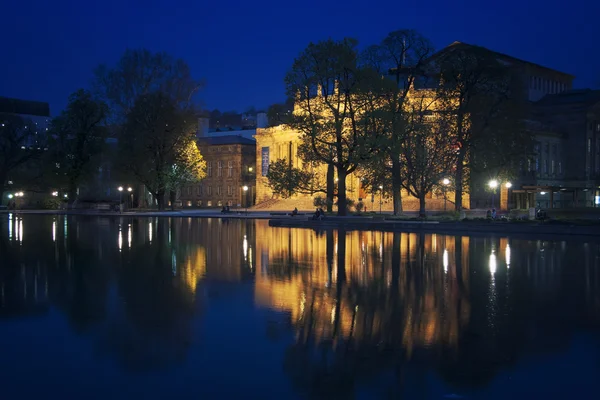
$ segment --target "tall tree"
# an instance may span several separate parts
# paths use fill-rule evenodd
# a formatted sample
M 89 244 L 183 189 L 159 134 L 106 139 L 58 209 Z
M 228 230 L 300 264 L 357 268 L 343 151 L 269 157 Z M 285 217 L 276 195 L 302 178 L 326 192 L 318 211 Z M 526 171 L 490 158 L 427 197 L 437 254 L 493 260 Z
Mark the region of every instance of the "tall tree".
M 403 170 L 405 166 L 402 159 L 403 142 L 407 134 L 406 118 L 407 104 L 410 93 L 416 89 L 420 89 L 419 84 L 426 78 L 428 59 L 433 53 L 433 45 L 425 38 L 417 32 L 412 30 L 399 30 L 390 33 L 379 45 L 370 46 L 362 55 L 363 62 L 371 68 L 375 69 L 380 75 L 386 77 L 377 88 L 377 100 L 372 105 L 376 111 L 378 122 L 374 128 L 381 131 L 381 135 L 377 135 L 377 150 L 373 164 L 374 168 L 387 171 L 391 177 L 391 191 L 393 199 L 394 216 L 402 212 L 402 200 L 401 196 L 403 180 Z
M 160 209 L 164 209 L 166 201 L 165 196 L 181 184 L 201 179 L 204 174 L 204 163 L 194 141 L 196 114 L 190 110 L 180 108 L 172 98 L 162 92 L 156 92 L 141 96 L 127 116 L 123 131 L 119 139 L 121 153 L 119 157 L 124 167 L 132 172 L 154 197 Z
M 127 50 L 116 65 L 112 68 L 102 64 L 95 72 L 95 88 L 102 97 L 109 104 L 111 111 L 111 118 L 119 133 L 119 140 L 130 144 L 136 141 L 134 137 L 126 138 L 127 134 L 135 131 L 129 123 L 129 129 L 123 129 L 126 124 L 140 116 L 142 104 L 148 104 L 151 98 L 157 99 L 157 93 L 175 108 L 189 115 L 187 123 L 192 124 L 196 116 L 192 111 L 194 107 L 194 97 L 202 86 L 202 82 L 193 78 L 188 65 L 182 59 L 176 59 L 165 53 L 153 53 L 144 49 L 139 50 Z M 164 193 L 161 194 L 161 207 L 164 207 Z M 137 105 L 136 116 L 129 116 Z M 157 132 L 149 132 L 149 136 L 154 136 Z M 167 187 L 160 183 L 161 191 Z M 147 120 L 145 126 L 152 126 Z M 132 172 L 131 168 L 122 172 Z
M 72 205 L 77 199 L 79 186 L 84 178 L 92 172 L 96 158 L 103 150 L 107 133 L 107 129 L 104 123 L 108 113 L 108 108 L 105 102 L 94 99 L 89 91 L 81 89 L 71 95 L 66 109 L 57 117 L 53 119 L 50 131 L 50 165 L 58 178 L 58 185 L 65 188 L 68 194 L 69 204 Z
M 153 53 L 146 49 L 133 50 L 127 49 L 115 67 L 101 65 L 96 69 L 94 85 L 99 94 L 109 105 L 116 121 L 120 123 L 124 122 L 126 116 L 133 108 L 139 97 L 156 92 L 160 92 L 170 97 L 176 104 L 187 106 L 193 103 L 193 99 L 202 86 L 202 82 L 193 78 L 188 65 L 183 60 L 174 58 L 163 52 Z
M 334 187 L 334 169 L 337 173 L 338 215 L 346 215 L 347 210 L 346 197 L 346 178 L 370 155 L 366 145 L 366 125 L 363 121 L 364 85 L 372 77 L 358 65 L 357 42 L 351 38 L 338 41 L 329 40 L 310 44 L 295 60 L 285 79 L 288 96 L 295 96 L 296 111 L 288 125 L 302 134 L 302 143 L 299 150 L 304 157 L 326 165 L 328 169 L 327 174 L 327 196 L 329 205 L 333 203 Z
M 40 140 L 33 127 L 33 123 L 17 115 L 0 113 L 0 200 L 8 186 L 9 181 L 16 181 L 14 175 L 19 173 L 26 165 L 41 156 L 45 146 Z
M 468 186 L 468 175 L 480 168 L 496 170 L 509 167 L 516 158 L 525 157 L 530 150 L 531 138 L 523 128 L 522 124 L 527 107 L 520 79 L 514 72 L 509 61 L 505 63 L 499 55 L 483 48 L 459 44 L 437 54 L 435 62 L 440 74 L 440 89 L 452 110 L 454 117 L 455 142 L 458 148 L 456 163 L 452 170 L 454 175 L 456 199 L 455 204 L 456 210 L 461 210 L 463 206 L 463 194 Z M 477 160 L 481 161 L 478 166 Z
M 453 119 L 447 110 L 440 108 L 440 102 L 435 91 L 421 91 L 417 94 L 414 94 L 406 106 L 406 123 L 408 133 L 405 137 L 402 144 L 402 157 L 406 165 L 404 186 L 410 194 L 419 199 L 419 217 L 425 217 L 426 205 L 426 195 L 430 193 L 440 185 L 447 172 L 455 163 L 457 153 L 452 132 Z

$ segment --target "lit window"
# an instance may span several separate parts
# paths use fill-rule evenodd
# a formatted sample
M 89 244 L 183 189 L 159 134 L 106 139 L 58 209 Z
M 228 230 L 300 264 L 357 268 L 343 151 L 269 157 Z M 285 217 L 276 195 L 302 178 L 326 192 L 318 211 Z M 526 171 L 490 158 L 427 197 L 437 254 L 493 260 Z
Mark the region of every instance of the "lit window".
M 192 206 L 192 202 L 191 201 L 187 201 L 187 206 L 190 207 Z

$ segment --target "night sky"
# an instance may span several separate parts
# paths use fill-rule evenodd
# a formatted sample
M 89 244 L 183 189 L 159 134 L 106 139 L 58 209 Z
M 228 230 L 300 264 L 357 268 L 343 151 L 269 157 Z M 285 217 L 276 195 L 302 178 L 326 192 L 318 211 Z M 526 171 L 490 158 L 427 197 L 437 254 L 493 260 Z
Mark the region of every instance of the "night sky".
M 118 0 L 91 1 L 71 0 L 42 0 L 16 1 L 4 0 L 0 6 L 0 50 L 0 95 L 49 102 L 54 116 L 64 108 L 69 94 L 78 88 L 89 86 L 94 68 L 100 63 L 115 64 L 126 48 L 147 48 L 153 51 L 165 51 L 188 62 L 195 77 L 204 79 L 207 85 L 200 96 L 203 107 L 242 111 L 251 106 L 261 108 L 285 99 L 283 78 L 293 59 L 310 41 L 348 36 L 357 38 L 362 46 L 378 42 L 390 31 L 407 28 L 416 29 L 430 39 L 438 50 L 457 40 L 479 45 L 576 75 L 575 87 L 599 87 L 600 80 L 600 1 L 588 0 L 420 1 L 310 1 L 298 2 L 257 0 L 253 1 L 157 0 L 134 1 Z

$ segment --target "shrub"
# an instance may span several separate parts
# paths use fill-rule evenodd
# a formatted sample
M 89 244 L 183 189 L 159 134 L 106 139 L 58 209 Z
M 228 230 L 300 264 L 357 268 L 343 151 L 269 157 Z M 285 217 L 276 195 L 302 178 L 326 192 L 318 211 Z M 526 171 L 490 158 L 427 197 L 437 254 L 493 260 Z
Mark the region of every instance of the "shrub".
M 44 209 L 51 210 L 55 210 L 60 209 L 61 204 L 61 200 L 53 197 L 54 198 L 47 198 L 41 201 L 41 208 Z
M 364 207 L 364 203 L 361 201 L 360 201 L 356 203 L 355 208 L 355 209 L 357 213 L 361 213 L 363 211 Z
M 316 196 L 313 201 L 314 206 L 317 207 L 321 208 L 325 208 L 327 204 L 327 201 L 325 197 L 320 196 Z

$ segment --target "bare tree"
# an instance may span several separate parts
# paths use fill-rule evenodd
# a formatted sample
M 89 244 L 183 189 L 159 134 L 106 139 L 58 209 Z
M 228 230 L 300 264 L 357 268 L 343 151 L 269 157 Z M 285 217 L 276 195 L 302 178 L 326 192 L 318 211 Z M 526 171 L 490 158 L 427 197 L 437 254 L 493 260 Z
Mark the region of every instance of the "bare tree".
M 0 200 L 8 186 L 9 181 L 15 181 L 14 175 L 18 174 L 30 162 L 39 158 L 43 153 L 44 144 L 40 143 L 39 139 L 34 130 L 32 122 L 16 115 L 10 114 L 0 114 Z
M 107 133 L 107 129 L 104 124 L 108 111 L 106 104 L 93 98 L 90 92 L 80 89 L 71 95 L 66 109 L 57 117 L 53 119 L 50 132 L 51 141 L 50 152 L 51 159 L 50 166 L 55 171 L 55 176 L 59 178 L 57 184 L 66 187 L 70 206 L 76 201 L 78 193 L 78 187 L 81 182 L 92 170 L 93 162 L 103 149 Z
M 439 53 L 434 61 L 440 77 L 440 91 L 452 109 L 455 143 L 458 149 L 456 163 L 452 169 L 454 176 L 456 197 L 455 206 L 457 211 L 463 208 L 463 194 L 468 186 L 468 175 L 478 169 L 476 160 L 480 159 L 479 167 L 493 169 L 508 167 L 517 158 L 526 156 L 530 147 L 530 137 L 521 124 L 527 109 L 523 88 L 518 77 L 513 71 L 510 64 L 502 61 L 500 56 L 486 49 L 467 45 L 455 45 L 449 49 Z
M 109 105 L 116 121 L 122 123 L 127 115 L 133 108 L 139 97 L 155 92 L 160 92 L 168 96 L 179 106 L 188 107 L 193 104 L 193 98 L 202 86 L 202 82 L 195 80 L 192 76 L 188 65 L 182 59 L 176 59 L 165 53 L 153 53 L 146 49 L 133 50 L 128 48 L 115 67 L 100 65 L 95 72 L 94 88 L 98 93 Z
M 351 38 L 339 41 L 327 40 L 315 44 L 311 43 L 296 59 L 291 69 L 286 76 L 286 84 L 288 95 L 295 96 L 295 113 L 288 125 L 302 133 L 301 154 L 327 166 L 327 189 L 328 209 L 333 202 L 334 168 L 337 173 L 338 215 L 346 215 L 346 179 L 369 155 L 366 138 L 367 126 L 364 122 L 364 94 L 368 93 L 363 84 L 373 78 L 358 65 L 357 42 Z
M 419 217 L 425 217 L 426 205 L 426 195 L 430 193 L 439 185 L 449 170 L 455 163 L 457 153 L 454 144 L 452 124 L 452 118 L 446 110 L 440 108 L 439 100 L 436 93 L 431 91 L 422 91 L 414 96 L 406 106 L 406 119 L 407 133 L 402 143 L 402 158 L 406 166 L 404 186 L 410 194 L 419 199 Z
M 433 52 L 433 46 L 428 40 L 414 30 L 399 30 L 390 33 L 379 45 L 370 46 L 363 54 L 363 62 L 371 68 L 375 69 L 379 75 L 387 77 L 379 85 L 376 100 L 372 105 L 379 122 L 373 128 L 381 131 L 377 138 L 377 151 L 371 167 L 391 176 L 391 191 L 393 198 L 394 215 L 402 213 L 402 205 L 401 192 L 405 165 L 402 161 L 403 142 L 408 133 L 405 116 L 409 94 L 418 87 L 422 80 L 426 78 L 428 61 Z M 372 177 L 370 173 L 365 177 Z M 384 183 L 375 183 L 379 185 Z
M 168 96 L 160 92 L 140 96 L 128 115 L 120 140 L 120 146 L 121 154 L 119 158 L 123 163 L 123 167 L 132 172 L 140 182 L 144 184 L 156 200 L 160 209 L 164 209 L 166 201 L 165 195 L 173 191 L 183 181 L 198 180 L 202 178 L 204 173 L 203 162 L 195 143 L 195 114 L 189 110 L 179 108 L 175 102 Z

